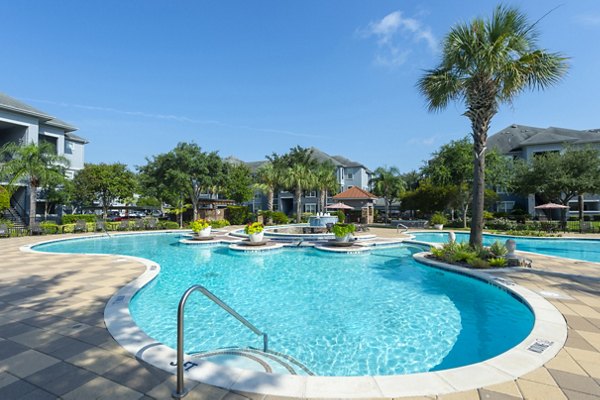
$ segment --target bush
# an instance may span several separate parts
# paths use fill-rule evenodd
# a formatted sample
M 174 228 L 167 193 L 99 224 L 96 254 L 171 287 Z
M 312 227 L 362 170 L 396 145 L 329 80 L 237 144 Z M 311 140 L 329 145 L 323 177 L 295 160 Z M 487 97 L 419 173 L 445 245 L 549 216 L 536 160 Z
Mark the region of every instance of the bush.
M 227 219 L 231 224 L 236 225 L 242 225 L 248 223 L 252 218 L 252 214 L 249 208 L 245 206 L 228 206 L 225 211 L 225 215 Z
M 497 257 L 499 258 L 492 258 L 489 260 L 488 261 L 491 267 L 504 267 L 507 265 L 507 261 L 506 259 L 502 257 Z
M 244 229 L 244 232 L 249 235 L 258 233 L 263 232 L 264 228 L 263 224 L 262 224 L 258 222 L 248 224 Z
M 287 224 L 289 223 L 289 219 L 286 214 L 280 211 L 274 211 L 272 215 L 273 223 L 276 224 Z
M 338 218 L 338 222 L 340 223 L 344 223 L 346 217 L 344 212 L 340 210 L 338 210 L 333 213 L 332 214 L 332 215 L 336 215 Z
M 56 223 L 52 222 L 45 221 L 40 223 L 40 226 L 44 234 L 54 234 L 59 232 L 59 227 Z
M 62 216 L 62 221 L 61 221 L 63 225 L 70 224 L 74 223 L 80 220 L 91 223 L 95 223 L 95 221 L 100 217 L 95 214 L 67 214 Z
M 357 227 L 353 224 L 349 224 L 337 223 L 332 226 L 332 231 L 336 237 L 343 237 L 347 235 L 347 234 L 351 234 L 355 232 L 356 228 Z
M 179 225 L 177 222 L 171 221 L 159 221 L 158 226 L 162 229 L 169 229 L 167 230 L 179 229 Z
M 0 225 L 6 225 L 8 229 L 9 228 L 12 228 L 14 226 L 13 222 L 7 219 L 0 218 Z
M 495 241 L 490 247 L 489 249 L 493 256 L 498 257 L 502 257 L 507 254 L 508 251 L 504 245 L 499 242 L 501 241 Z
M 223 220 L 215 220 L 209 221 L 211 227 L 217 229 L 225 227 L 230 225 L 229 221 L 225 219 L 221 219 Z
M 200 218 L 192 222 L 191 221 L 190 228 L 195 232 L 199 232 L 204 229 L 209 227 L 211 225 L 208 220 Z
M 433 225 L 444 225 L 448 223 L 448 221 L 446 217 L 440 212 L 435 212 L 430 219 L 430 224 Z
M 486 220 L 490 220 L 494 219 L 494 214 L 492 212 L 486 211 L 484 209 L 483 214 L 483 219 Z
M 504 230 L 513 230 L 517 228 L 517 223 L 514 221 L 504 218 L 499 218 L 486 222 L 486 227 L 491 229 Z
M 490 263 L 489 263 L 485 260 L 478 258 L 474 258 L 476 259 L 472 259 L 469 263 L 470 266 L 474 268 L 481 269 L 489 268 L 490 267 Z

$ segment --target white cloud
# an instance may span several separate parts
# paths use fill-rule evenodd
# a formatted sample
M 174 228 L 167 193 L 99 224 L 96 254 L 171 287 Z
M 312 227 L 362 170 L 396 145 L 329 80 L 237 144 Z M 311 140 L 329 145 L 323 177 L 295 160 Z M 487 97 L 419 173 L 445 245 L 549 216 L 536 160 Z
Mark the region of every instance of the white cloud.
M 378 52 L 375 58 L 375 63 L 379 65 L 392 66 L 398 66 L 406 62 L 412 50 L 412 44 L 406 42 L 421 43 L 425 43 L 430 52 L 435 53 L 439 52 L 439 45 L 438 41 L 430 28 L 417 19 L 414 18 L 404 17 L 401 11 L 395 11 L 383 17 L 381 20 L 370 22 L 365 29 L 360 30 L 363 37 L 377 37 Z
M 408 142 L 409 144 L 413 144 L 418 145 L 429 147 L 435 145 L 438 141 L 438 137 L 439 136 L 435 135 L 434 136 L 422 138 L 421 137 L 411 138 Z

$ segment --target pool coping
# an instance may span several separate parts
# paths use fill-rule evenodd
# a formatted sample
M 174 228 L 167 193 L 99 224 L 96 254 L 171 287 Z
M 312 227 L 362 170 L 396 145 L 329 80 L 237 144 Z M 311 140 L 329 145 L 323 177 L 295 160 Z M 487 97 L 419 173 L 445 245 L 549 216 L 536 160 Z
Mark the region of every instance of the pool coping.
M 402 375 L 347 377 L 279 375 L 218 365 L 208 361 L 193 359 L 186 355 L 186 362 L 191 362 L 185 378 L 232 390 L 278 396 L 309 398 L 360 398 L 440 395 L 474 389 L 513 380 L 540 367 L 555 356 L 564 345 L 567 335 L 567 325 L 561 313 L 543 297 L 526 288 L 507 280 L 482 272 L 450 265 L 425 258 L 425 252 L 412 255 L 417 261 L 429 266 L 471 276 L 487 282 L 511 293 L 520 299 L 531 308 L 535 316 L 534 327 L 528 336 L 515 347 L 493 358 L 466 366 L 439 371 Z M 129 311 L 129 302 L 138 291 L 154 279 L 160 271 L 160 265 L 153 261 L 138 257 L 110 254 L 85 254 L 90 255 L 117 256 L 137 261 L 147 268 L 142 274 L 119 290 L 111 297 L 104 310 L 105 323 L 109 332 L 120 345 L 139 359 L 171 373 L 175 373 L 176 350 L 156 341 L 140 329 L 133 320 Z M 31 248 L 41 244 L 74 239 L 70 238 L 47 241 L 20 247 L 23 252 L 45 253 Z M 539 348 L 540 339 L 553 343 L 540 354 L 530 350 L 532 346 Z M 79 238 L 99 237 L 88 235 Z M 164 231 L 154 234 L 173 233 Z

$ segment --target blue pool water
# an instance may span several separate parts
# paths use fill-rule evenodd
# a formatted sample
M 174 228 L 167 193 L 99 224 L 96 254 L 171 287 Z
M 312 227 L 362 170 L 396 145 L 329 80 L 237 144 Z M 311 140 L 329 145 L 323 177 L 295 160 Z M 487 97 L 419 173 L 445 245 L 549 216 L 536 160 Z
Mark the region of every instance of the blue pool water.
M 585 261 L 600 262 L 600 240 L 592 240 L 548 238 L 514 237 L 484 234 L 483 239 L 484 245 L 490 245 L 496 241 L 503 243 L 508 239 L 514 239 L 517 244 L 517 250 L 532 252 L 547 255 L 568 258 Z M 410 234 L 415 236 L 415 240 L 431 243 L 444 243 L 448 241 L 448 233 L 444 232 L 416 232 Z M 456 239 L 460 242 L 469 240 L 469 233 L 456 232 Z
M 148 335 L 174 348 L 176 341 L 176 318 L 178 301 L 185 290 L 193 284 L 203 284 L 269 336 L 270 349 L 292 355 L 318 375 L 346 376 L 403 374 L 452 368 L 485 360 L 505 351 L 522 341 L 533 327 L 533 316 L 529 308 L 504 291 L 475 279 L 422 265 L 413 260 L 412 254 L 422 249 L 408 246 L 377 249 L 367 254 L 355 255 L 331 254 L 308 248 L 291 248 L 263 254 L 241 253 L 222 247 L 205 248 L 178 244 L 179 236 L 171 234 L 117 236 L 110 238 L 66 241 L 37 246 L 36 250 L 52 252 L 125 254 L 152 259 L 161 265 L 160 275 L 140 291 L 130 303 L 130 310 L 135 321 Z M 186 353 L 232 346 L 261 348 L 261 338 L 254 335 L 236 320 L 198 293 L 190 298 L 186 311 Z

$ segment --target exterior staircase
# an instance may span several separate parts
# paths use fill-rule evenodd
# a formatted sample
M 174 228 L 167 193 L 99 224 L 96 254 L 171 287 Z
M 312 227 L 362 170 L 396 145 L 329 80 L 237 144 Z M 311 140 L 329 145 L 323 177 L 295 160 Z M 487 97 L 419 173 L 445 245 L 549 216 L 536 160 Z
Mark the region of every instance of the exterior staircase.
M 14 228 L 19 228 L 23 229 L 26 225 L 22 218 L 18 212 L 15 208 L 11 206 L 3 212 L 2 217 L 3 218 L 8 220 L 12 222 L 14 226 Z

